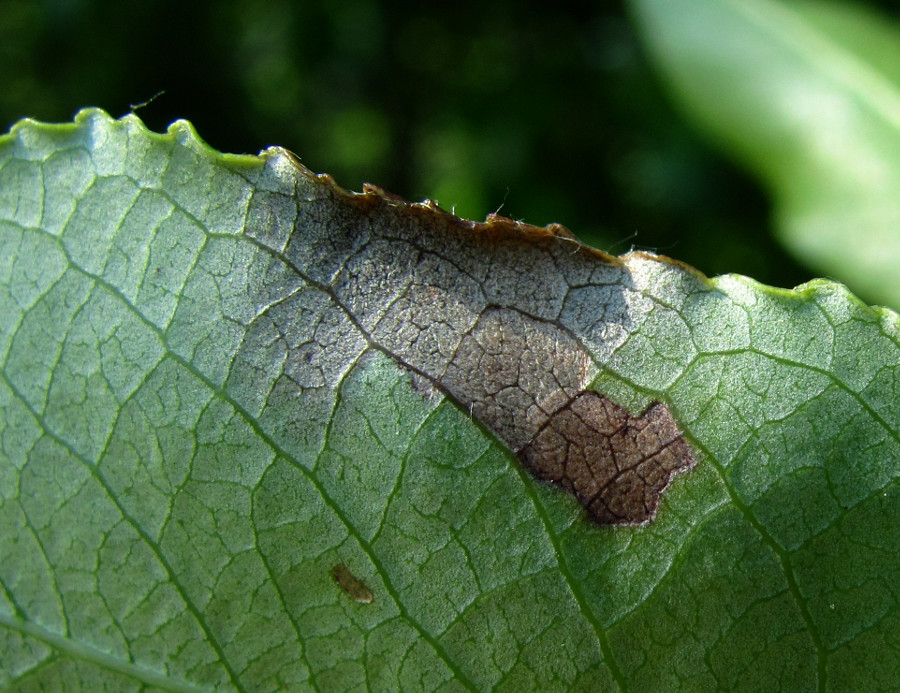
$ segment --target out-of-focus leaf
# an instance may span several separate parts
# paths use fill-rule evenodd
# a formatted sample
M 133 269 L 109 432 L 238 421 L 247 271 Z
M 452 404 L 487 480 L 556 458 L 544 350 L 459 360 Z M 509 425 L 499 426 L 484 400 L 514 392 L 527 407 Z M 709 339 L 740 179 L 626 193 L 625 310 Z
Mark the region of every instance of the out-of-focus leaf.
M 797 257 L 826 274 L 840 279 L 873 300 L 900 307 L 900 91 L 900 29 L 897 24 L 875 15 L 863 5 L 805 0 L 794 2 L 775 0 L 632 0 L 633 11 L 659 66 L 689 117 L 766 181 L 774 197 L 781 238 Z

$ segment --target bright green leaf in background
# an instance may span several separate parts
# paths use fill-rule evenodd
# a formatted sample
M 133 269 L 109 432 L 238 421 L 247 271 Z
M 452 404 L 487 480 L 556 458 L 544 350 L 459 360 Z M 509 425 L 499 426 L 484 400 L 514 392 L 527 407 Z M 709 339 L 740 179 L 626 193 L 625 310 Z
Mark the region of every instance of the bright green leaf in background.
M 774 196 L 781 239 L 799 258 L 822 273 L 839 278 L 874 301 L 900 307 L 900 113 L 900 28 L 861 4 L 842 2 L 759 0 L 631 0 L 634 15 L 659 66 L 689 116 L 765 181 Z
M 183 121 L 164 135 L 149 134 L 133 115 L 116 122 L 100 111 L 83 111 L 72 125 L 21 123 L 0 141 L 0 684 L 4 690 L 714 690 L 874 690 L 900 681 L 898 590 L 900 583 L 900 391 L 900 320 L 891 310 L 866 308 L 840 285 L 817 280 L 794 291 L 771 289 L 734 275 L 710 280 L 677 263 L 639 253 L 616 259 L 586 250 L 564 233 L 500 221 L 478 226 L 374 192 L 353 196 L 299 167 L 283 149 L 240 158 L 212 152 Z M 502 439 L 453 397 L 429 364 L 447 348 L 446 337 L 492 311 L 515 311 L 525 327 L 507 337 L 538 345 L 541 329 L 567 331 L 551 368 L 582 352 L 593 387 L 637 415 L 654 398 L 668 405 L 700 461 L 665 491 L 656 519 L 644 526 L 602 527 L 590 522 L 573 497 L 529 477 Z M 522 359 L 517 366 L 525 383 L 542 361 Z M 491 380 L 486 371 L 468 374 L 461 387 Z M 449 229 L 435 247 L 434 229 Z

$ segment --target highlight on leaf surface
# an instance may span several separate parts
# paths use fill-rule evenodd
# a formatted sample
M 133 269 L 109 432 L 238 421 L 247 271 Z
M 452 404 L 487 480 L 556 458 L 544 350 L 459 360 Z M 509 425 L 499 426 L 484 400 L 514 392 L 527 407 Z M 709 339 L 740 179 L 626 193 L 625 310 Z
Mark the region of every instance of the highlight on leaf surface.
M 641 252 L 615 258 L 585 247 L 560 226 L 538 228 L 495 216 L 479 223 L 461 220 L 428 203 L 409 204 L 371 186 L 356 195 L 305 169 L 283 148 L 239 157 L 215 153 L 183 122 L 158 136 L 131 115 L 117 121 L 90 109 L 65 126 L 22 121 L 0 140 L 0 672 L 0 686 L 52 688 L 60 679 L 96 687 L 236 690 L 389 689 L 658 690 L 867 688 L 900 677 L 894 634 L 900 622 L 891 585 L 900 580 L 898 319 L 894 312 L 864 306 L 840 285 L 819 280 L 787 292 L 733 276 L 710 279 L 675 261 Z

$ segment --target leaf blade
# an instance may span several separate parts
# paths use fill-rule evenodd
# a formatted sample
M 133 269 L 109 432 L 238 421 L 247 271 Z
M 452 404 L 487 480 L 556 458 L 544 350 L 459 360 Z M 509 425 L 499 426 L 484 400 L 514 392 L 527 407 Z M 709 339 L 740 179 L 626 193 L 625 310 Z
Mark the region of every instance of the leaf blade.
M 461 222 L 427 205 L 410 205 L 375 191 L 355 196 L 315 177 L 280 149 L 242 160 L 208 153 L 183 126 L 152 136 L 134 117 L 116 121 L 90 111 L 73 128 L 20 127 L 0 145 L 0 166 L 80 148 L 88 135 L 104 175 L 140 179 L 121 147 L 140 150 L 149 161 L 173 159 L 173 173 L 158 167 L 138 188 L 108 198 L 106 245 L 67 252 L 67 244 L 86 238 L 65 226 L 57 234 L 17 218 L 22 206 L 4 209 L 3 244 L 38 237 L 66 261 L 47 284 L 77 291 L 28 290 L 31 256 L 19 257 L 3 277 L 0 310 L 13 317 L 0 376 L 0 565 L 6 631 L 14 619 L 33 623 L 94 652 L 188 684 L 223 689 L 756 687 L 787 682 L 800 691 L 836 681 L 861 685 L 894 672 L 888 644 L 878 668 L 860 668 L 852 654 L 888 637 L 895 626 L 894 597 L 870 581 L 897 572 L 893 538 L 877 528 L 893 521 L 900 413 L 896 397 L 899 322 L 895 313 L 866 307 L 835 283 L 817 281 L 795 291 L 774 290 L 734 276 L 710 280 L 680 264 L 643 253 L 614 259 L 574 245 L 564 232 L 501 221 Z M 427 368 L 411 367 L 396 300 L 383 301 L 412 277 L 440 320 L 474 299 L 432 264 L 407 261 L 372 242 L 414 238 L 422 250 L 438 238 L 441 258 L 575 333 L 598 373 L 591 386 L 638 414 L 654 399 L 665 401 L 702 459 L 695 471 L 675 478 L 653 523 L 605 530 L 586 521 L 572 497 L 535 483 L 516 462 L 502 436 L 473 417 Z M 161 255 L 172 262 L 145 263 L 151 277 L 174 265 L 171 302 L 111 264 L 110 249 L 143 247 L 144 236 L 183 212 L 191 220 L 166 237 L 184 241 Z M 20 647 L 0 646 L 2 669 L 47 683 L 79 662 L 32 641 L 33 662 Z M 355 603 L 333 582 L 333 566 L 346 564 L 375 598 Z M 367 296 L 347 281 L 346 267 L 372 272 L 384 295 Z M 167 191 L 142 209 L 143 223 L 121 223 L 146 191 Z M 108 406 L 62 407 L 80 382 L 87 403 L 117 402 L 110 424 Z M 24 140 L 64 136 L 39 150 L 15 150 Z M 225 189 L 232 205 L 208 203 L 210 188 Z M 49 346 L 44 370 L 34 374 L 34 352 Z M 555 260 L 542 266 L 522 261 L 528 254 Z

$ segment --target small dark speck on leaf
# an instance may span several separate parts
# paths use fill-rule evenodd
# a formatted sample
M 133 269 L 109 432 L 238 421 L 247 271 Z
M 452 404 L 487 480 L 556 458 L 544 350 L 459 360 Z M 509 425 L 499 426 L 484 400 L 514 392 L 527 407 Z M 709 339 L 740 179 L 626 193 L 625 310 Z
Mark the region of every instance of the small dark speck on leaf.
M 369 604 L 374 600 L 374 596 L 371 590 L 360 580 L 353 575 L 345 564 L 339 564 L 334 567 L 331 572 L 333 578 L 341 589 L 358 603 Z

